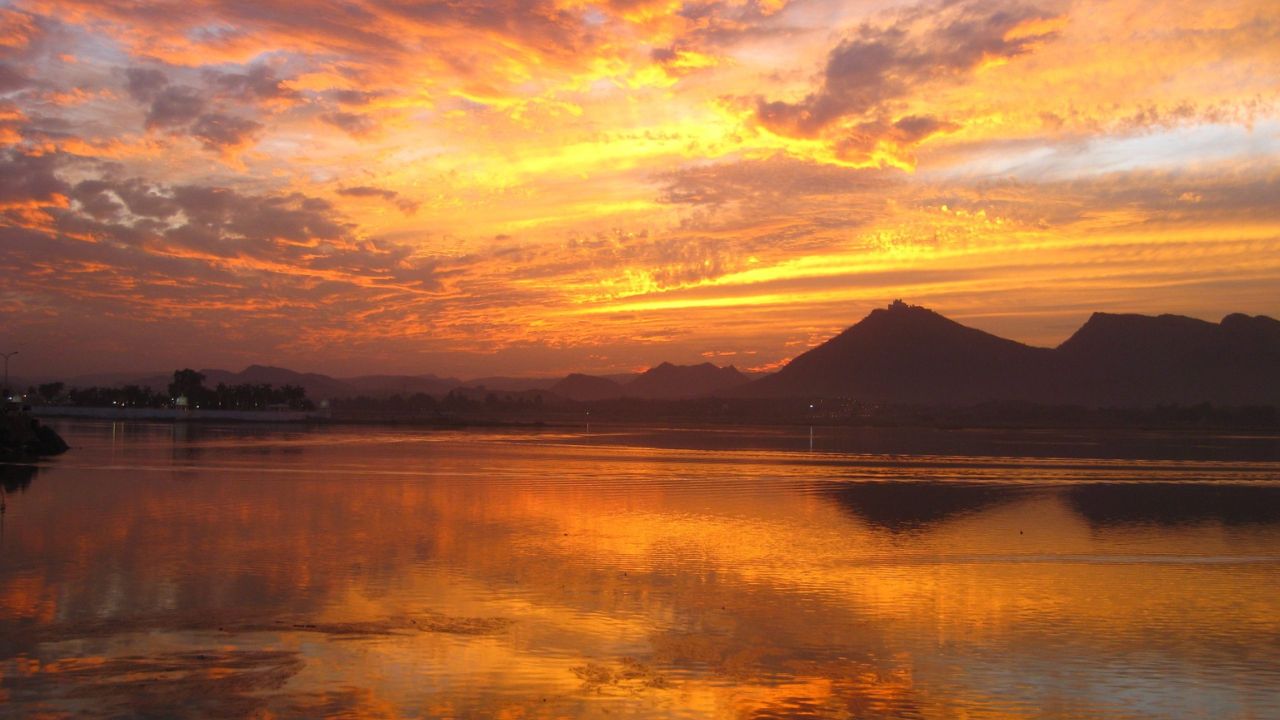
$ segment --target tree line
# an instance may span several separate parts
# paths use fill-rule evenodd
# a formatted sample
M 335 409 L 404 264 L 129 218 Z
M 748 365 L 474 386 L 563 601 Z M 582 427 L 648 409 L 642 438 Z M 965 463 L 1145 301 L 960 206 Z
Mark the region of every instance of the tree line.
M 187 368 L 174 371 L 172 380 L 165 391 L 154 391 L 151 387 L 132 384 L 115 387 L 66 388 L 63 382 L 46 383 L 29 388 L 28 395 L 37 397 L 49 404 L 65 404 L 88 407 L 119 407 L 168 408 L 183 405 L 196 409 L 263 410 L 273 407 L 286 407 L 291 410 L 314 410 L 314 404 L 307 398 L 305 389 L 300 386 L 244 383 L 232 385 L 221 383 L 210 389 L 204 385 L 206 377 L 203 373 Z

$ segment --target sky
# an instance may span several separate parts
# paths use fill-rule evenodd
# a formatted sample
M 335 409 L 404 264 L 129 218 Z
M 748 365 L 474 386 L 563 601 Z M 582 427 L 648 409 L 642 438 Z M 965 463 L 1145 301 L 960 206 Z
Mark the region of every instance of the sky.
M 1229 2 L 1120 0 L 885 2 L 786 0 L 473 0 L 14 0 L 0 3 L 0 352 L 18 351 L 11 370 L 29 376 L 270 364 L 330 374 L 544 375 L 635 371 L 665 361 L 772 369 L 899 297 L 996 334 L 1037 345 L 1056 346 L 1095 311 L 1183 314 L 1215 321 L 1232 312 L 1280 316 L 1280 6 L 1272 0 Z

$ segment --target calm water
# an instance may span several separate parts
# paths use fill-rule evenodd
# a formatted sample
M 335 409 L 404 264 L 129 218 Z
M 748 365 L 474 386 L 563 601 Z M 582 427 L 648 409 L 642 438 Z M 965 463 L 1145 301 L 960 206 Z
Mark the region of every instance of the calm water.
M 1280 444 L 1271 438 L 1095 437 L 1088 434 L 847 431 L 806 430 L 499 433 L 61 423 L 74 450 L 35 469 L 0 465 L 7 503 L 0 540 L 0 715 L 263 717 L 272 716 L 1018 718 L 1280 718 Z

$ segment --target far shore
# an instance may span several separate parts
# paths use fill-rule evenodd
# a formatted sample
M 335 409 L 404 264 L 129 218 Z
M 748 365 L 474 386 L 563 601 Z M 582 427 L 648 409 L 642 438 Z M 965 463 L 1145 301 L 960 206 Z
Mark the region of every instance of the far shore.
M 470 412 L 422 413 L 345 412 L 328 407 L 318 410 L 226 410 L 216 409 L 31 405 L 28 410 L 34 417 L 123 421 L 194 423 L 242 423 L 310 425 L 382 425 L 444 429 L 487 428 L 551 428 L 662 426 L 675 428 L 794 427 L 931 429 L 936 430 L 1090 430 L 1174 432 L 1194 436 L 1211 436 L 1242 433 L 1261 436 L 1280 436 L 1280 407 L 1214 408 L 1210 406 L 1171 406 L 1151 408 L 1095 408 L 994 404 L 964 407 L 884 406 L 857 416 L 807 404 L 738 402 L 692 401 L 600 402 L 588 406 L 529 408 L 476 408 Z
M 323 419 L 326 413 L 288 410 L 252 411 L 173 408 L 119 407 L 94 407 L 47 405 L 35 405 L 30 407 L 30 413 L 36 417 L 63 418 L 84 418 L 118 420 L 218 421 L 249 422 L 305 422 Z

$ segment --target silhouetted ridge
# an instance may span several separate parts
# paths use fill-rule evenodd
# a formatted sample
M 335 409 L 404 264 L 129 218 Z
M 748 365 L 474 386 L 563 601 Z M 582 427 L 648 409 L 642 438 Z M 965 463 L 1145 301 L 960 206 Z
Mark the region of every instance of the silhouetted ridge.
M 348 384 L 329 376 L 316 373 L 301 373 L 289 369 L 255 364 L 247 367 L 238 373 L 217 369 L 200 369 L 205 378 L 203 384 L 211 389 L 219 384 L 230 386 L 241 384 L 270 384 L 276 387 L 292 385 L 304 388 L 308 397 L 315 399 L 330 398 L 356 394 Z M 158 383 L 152 386 L 160 388 L 168 386 L 167 381 Z
M 593 376 L 576 373 L 563 378 L 487 377 L 464 382 L 428 375 L 339 378 L 256 364 L 238 373 L 205 368 L 204 386 L 250 384 L 301 385 L 313 401 L 336 398 L 432 395 L 442 398 L 452 391 L 485 399 L 490 395 L 547 403 L 561 398 L 584 402 L 618 399 L 677 400 L 716 397 L 780 398 L 844 398 L 862 402 L 933 406 L 971 406 L 988 402 L 1007 407 L 1063 405 L 1121 408 L 1211 404 L 1255 411 L 1261 406 L 1280 406 L 1280 321 L 1270 317 L 1229 314 L 1219 324 L 1181 316 L 1095 313 L 1071 337 L 1053 349 L 1033 347 L 967 327 L 930 310 L 896 301 L 794 359 L 777 373 L 754 381 L 732 366 L 720 367 L 708 362 L 684 366 L 664 362 L 638 375 Z M 159 390 L 169 387 L 171 373 L 142 374 L 102 374 L 72 379 L 70 386 L 134 384 Z
M 888 308 L 873 310 L 866 318 L 825 343 L 795 358 L 779 372 L 739 390 L 736 394 L 759 397 L 845 397 L 865 401 L 940 405 L 998 401 L 1115 406 L 1210 403 L 1236 405 L 1280 404 L 1280 322 L 1265 316 L 1228 315 L 1220 324 L 1174 315 L 1151 316 L 1096 313 L 1069 339 L 1055 349 L 1031 347 L 964 326 L 924 308 L 897 302 Z
M 382 397 L 394 395 L 411 396 L 416 394 L 441 395 L 460 385 L 461 381 L 455 378 L 442 378 L 429 373 L 425 375 L 369 375 L 342 379 L 341 381 L 350 387 L 352 393 L 373 397 Z
M 1280 401 L 1280 322 L 1263 316 L 1228 315 L 1220 324 L 1174 315 L 1147 316 L 1128 314 L 1095 313 L 1077 332 L 1057 349 L 1064 376 L 1082 402 L 1127 406 L 1178 403 L 1262 404 Z
M 744 385 L 749 380 L 733 366 L 720 367 L 708 362 L 696 365 L 682 366 L 664 362 L 641 374 L 623 387 L 623 394 L 629 397 L 649 399 L 675 399 L 703 397 Z
M 1034 395 L 1051 351 L 1031 347 L 964 326 L 927 309 L 898 302 L 886 309 L 873 310 L 865 319 L 829 341 L 795 358 L 776 374 L 753 384 L 749 394 L 764 396 L 845 396 L 868 400 L 925 403 L 952 403 L 999 399 L 1025 399 Z
M 550 391 L 562 397 L 581 402 L 587 402 L 620 398 L 623 394 L 623 388 L 621 384 L 607 378 L 577 373 L 573 373 L 551 386 Z

